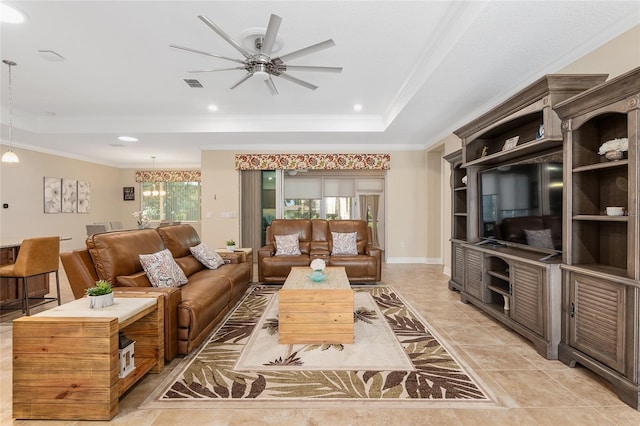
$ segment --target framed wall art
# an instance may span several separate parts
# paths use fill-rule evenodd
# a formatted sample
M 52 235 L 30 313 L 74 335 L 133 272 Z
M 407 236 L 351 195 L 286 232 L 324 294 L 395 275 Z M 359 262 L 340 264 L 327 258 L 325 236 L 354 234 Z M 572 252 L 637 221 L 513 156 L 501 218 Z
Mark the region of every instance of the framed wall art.
M 135 188 L 133 187 L 123 187 L 123 200 L 126 201 L 131 201 L 135 200 Z
M 90 182 L 86 181 L 78 181 L 77 185 L 78 191 L 77 189 L 78 196 L 77 213 L 90 213 L 90 192 L 91 194 L 90 186 Z
M 78 193 L 77 190 L 77 181 L 73 179 L 62 179 L 62 213 L 73 213 L 77 212 Z
M 62 198 L 62 180 L 59 178 L 48 177 L 44 177 L 43 188 L 44 209 L 44 213 L 53 213 L 53 214 L 61 212 Z

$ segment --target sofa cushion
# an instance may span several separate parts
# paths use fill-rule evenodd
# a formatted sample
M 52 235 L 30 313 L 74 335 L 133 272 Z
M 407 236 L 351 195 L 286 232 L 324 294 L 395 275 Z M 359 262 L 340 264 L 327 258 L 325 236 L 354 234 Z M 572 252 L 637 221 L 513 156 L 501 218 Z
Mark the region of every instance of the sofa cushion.
M 134 274 L 143 270 L 139 258 L 139 254 L 150 254 L 155 253 L 165 248 L 162 239 L 155 229 L 142 229 L 110 232 L 92 235 L 86 239 L 86 245 L 96 270 L 99 279 L 107 280 L 113 286 L 116 282 L 116 277 Z
M 298 234 L 292 234 L 288 235 L 274 235 L 276 251 L 275 256 L 285 256 L 300 255 L 301 253 L 299 245 L 299 239 Z
M 333 242 L 331 255 L 358 255 L 357 242 L 357 232 L 346 233 L 332 232 L 332 240 Z
M 205 269 L 204 265 L 199 261 L 192 255 L 187 255 L 189 256 L 185 256 L 178 258 L 173 258 L 180 267 L 188 278 L 193 274 L 204 269 Z
M 357 236 L 356 240 L 358 254 L 364 254 L 367 244 L 369 244 L 369 232 L 367 222 L 362 220 L 329 220 L 328 223 L 330 232 L 347 233 L 356 232 Z M 328 235 L 327 239 L 330 239 Z M 332 247 L 330 251 L 333 251 Z
M 165 246 L 171 253 L 174 258 L 178 258 L 184 256 L 191 255 L 190 248 L 198 245 L 201 243 L 200 238 L 195 228 L 188 224 L 180 224 L 161 227 L 156 229 Z
M 312 231 L 312 221 L 307 219 L 273 219 L 268 229 L 266 241 L 266 245 L 275 245 L 275 235 L 285 235 L 298 234 L 299 248 L 302 254 L 309 254 Z
M 212 249 L 202 242 L 201 244 L 189 248 L 190 251 L 196 259 L 209 269 L 216 269 L 225 263 L 222 257 Z
M 167 248 L 156 253 L 145 255 L 139 255 L 141 264 L 147 275 L 149 280 L 154 287 L 179 287 L 187 283 L 187 278 L 182 270 L 173 258 L 170 251 Z

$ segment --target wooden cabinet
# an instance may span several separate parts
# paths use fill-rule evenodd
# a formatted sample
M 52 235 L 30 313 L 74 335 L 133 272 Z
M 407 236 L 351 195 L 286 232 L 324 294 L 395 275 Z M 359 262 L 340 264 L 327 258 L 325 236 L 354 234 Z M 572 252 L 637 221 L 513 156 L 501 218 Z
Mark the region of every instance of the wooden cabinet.
M 20 279 L 12 278 L 0 278 L 0 309 L 5 309 L 20 308 L 22 296 L 22 283 Z M 34 277 L 28 278 L 29 297 L 42 297 L 49 293 L 49 278 L 47 274 Z M 19 244 L 6 246 L 0 249 L 0 265 L 13 264 L 17 257 L 19 250 Z
M 120 397 L 149 372 L 159 373 L 164 367 L 164 299 L 162 295 L 140 298 L 131 295 L 119 294 L 113 306 L 89 311 L 87 298 L 83 298 L 32 316 L 19 318 L 13 321 L 13 419 L 106 420 L 110 420 L 118 413 Z M 123 378 L 119 378 L 119 331 L 134 341 L 134 359 L 135 369 Z
M 563 141 L 560 120 L 553 109 L 556 104 L 598 84 L 604 82 L 607 76 L 603 74 L 581 75 L 559 75 L 544 76 L 498 106 L 454 132 L 463 139 L 462 163 L 464 167 L 496 164 L 549 150 L 561 148 Z M 505 145 L 508 139 L 518 137 L 515 147 L 508 149 Z
M 569 365 L 582 364 L 611 382 L 621 399 L 640 410 L 640 225 L 638 192 L 640 177 L 639 143 L 640 131 L 640 67 L 559 104 L 555 108 L 562 121 L 562 129 L 565 133 L 564 209 L 563 228 L 564 310 L 566 314 L 560 351 L 560 359 Z M 620 160 L 610 160 L 599 151 L 604 142 L 627 139 L 628 149 Z M 606 210 L 613 206 L 624 208 L 623 216 L 608 216 Z
M 461 295 L 462 301 L 474 304 L 478 308 L 514 330 L 532 342 L 539 353 L 549 359 L 557 359 L 561 330 L 561 275 L 558 261 L 552 262 L 538 260 L 540 255 L 511 248 L 464 244 L 466 270 L 465 285 Z
M 464 264 L 465 262 L 463 249 L 460 243 L 467 241 L 467 234 L 468 210 L 467 206 L 468 200 L 467 181 L 468 179 L 466 170 L 461 167 L 462 163 L 462 151 L 459 150 L 445 157 L 450 164 L 451 168 L 451 180 L 452 198 L 451 202 L 452 216 L 451 224 L 452 260 L 452 275 L 449 285 L 449 289 L 460 291 L 464 284 Z

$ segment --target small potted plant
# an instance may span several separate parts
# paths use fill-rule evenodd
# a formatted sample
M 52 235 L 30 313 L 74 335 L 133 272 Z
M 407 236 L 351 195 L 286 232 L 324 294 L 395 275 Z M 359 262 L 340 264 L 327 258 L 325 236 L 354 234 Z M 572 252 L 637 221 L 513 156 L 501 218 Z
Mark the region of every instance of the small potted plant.
M 113 305 L 114 297 L 112 289 L 110 285 L 106 280 L 100 280 L 96 282 L 95 287 L 86 288 L 85 292 L 88 297 L 89 301 L 89 308 L 101 308 Z
M 227 239 L 226 244 L 227 250 L 232 251 L 234 251 L 236 248 L 236 244 L 234 240 L 232 239 L 228 240 Z

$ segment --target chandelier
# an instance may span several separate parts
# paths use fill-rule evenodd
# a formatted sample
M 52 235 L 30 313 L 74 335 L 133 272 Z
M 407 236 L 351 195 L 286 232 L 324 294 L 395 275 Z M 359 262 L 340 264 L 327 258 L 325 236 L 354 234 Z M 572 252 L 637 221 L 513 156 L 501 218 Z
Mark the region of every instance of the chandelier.
M 161 189 L 160 190 L 156 189 L 155 180 L 153 183 L 152 189 L 143 191 L 143 196 L 148 197 L 150 197 L 165 196 L 167 192 Z M 151 156 L 153 164 L 152 179 L 155 179 L 155 160 L 156 156 Z
M 6 163 L 19 163 L 19 159 L 17 155 L 12 151 L 12 147 L 13 117 L 13 110 L 12 87 L 12 78 L 11 67 L 17 65 L 14 61 L 6 60 L 1 61 L 8 66 L 9 70 L 8 74 L 9 76 L 8 94 L 9 100 L 9 150 L 2 155 L 1 162 Z

